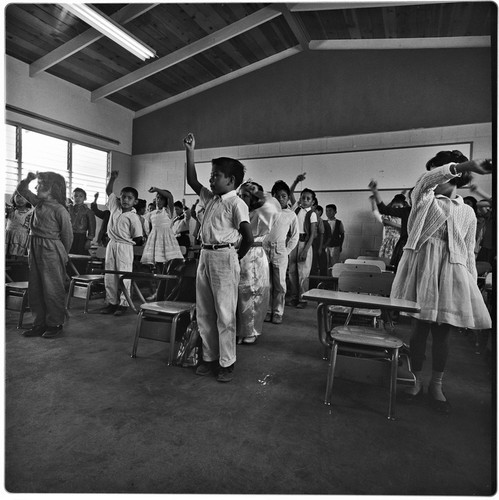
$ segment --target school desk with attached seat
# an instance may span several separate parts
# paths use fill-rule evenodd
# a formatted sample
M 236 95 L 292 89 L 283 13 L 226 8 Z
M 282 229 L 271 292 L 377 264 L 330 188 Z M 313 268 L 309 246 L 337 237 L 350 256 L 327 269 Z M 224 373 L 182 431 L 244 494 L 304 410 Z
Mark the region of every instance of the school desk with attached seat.
M 318 330 L 320 342 L 331 350 L 326 386 L 325 404 L 331 405 L 332 390 L 338 351 L 338 347 L 360 356 L 358 359 L 362 360 L 363 355 L 367 359 L 385 361 L 390 360 L 390 374 L 388 419 L 393 420 L 396 395 L 397 373 L 399 350 L 403 345 L 403 341 L 382 329 L 354 326 L 341 326 L 328 329 L 327 309 L 328 305 L 342 305 L 348 307 L 377 308 L 388 313 L 393 311 L 404 312 L 419 312 L 420 308 L 416 302 L 364 294 L 316 289 L 312 289 L 303 294 L 303 299 L 318 302 L 317 311 Z

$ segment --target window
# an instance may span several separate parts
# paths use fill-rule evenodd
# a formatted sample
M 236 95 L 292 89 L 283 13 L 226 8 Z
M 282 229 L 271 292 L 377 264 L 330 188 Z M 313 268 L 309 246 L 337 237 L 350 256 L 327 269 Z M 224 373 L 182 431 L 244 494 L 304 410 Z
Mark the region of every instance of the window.
M 28 172 L 49 171 L 61 174 L 67 182 L 67 197 L 72 197 L 72 191 L 77 187 L 84 189 L 90 202 L 97 191 L 105 195 L 108 169 L 108 152 L 85 146 L 37 132 L 10 125 L 6 126 L 6 157 L 5 194 L 9 196 L 13 193 L 19 181 L 26 176 Z M 105 197 L 100 198 L 104 203 Z

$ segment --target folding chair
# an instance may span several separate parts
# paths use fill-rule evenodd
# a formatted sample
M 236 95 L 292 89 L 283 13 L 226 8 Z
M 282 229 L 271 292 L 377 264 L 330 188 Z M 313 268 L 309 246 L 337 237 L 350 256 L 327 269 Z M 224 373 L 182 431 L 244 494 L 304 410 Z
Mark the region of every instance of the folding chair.
M 23 319 L 25 312 L 29 311 L 28 294 L 28 281 L 24 281 L 20 282 L 11 282 L 5 283 L 5 288 L 6 310 L 12 310 L 19 311 L 19 316 L 17 325 L 17 329 L 23 328 Z
M 144 301 L 139 307 L 131 356 L 132 358 L 136 357 L 139 338 L 143 338 L 171 343 L 167 364 L 172 365 L 176 352 L 175 343 L 181 339 L 195 312 L 195 278 L 196 262 L 188 261 L 184 262 L 172 262 L 168 268 L 169 272 L 175 273 L 158 277 L 165 281 L 163 291 L 158 286 L 158 296 L 166 296 L 167 300 L 148 303 Z M 194 301 L 187 300 L 194 297 Z M 121 278 L 126 279 L 126 274 Z

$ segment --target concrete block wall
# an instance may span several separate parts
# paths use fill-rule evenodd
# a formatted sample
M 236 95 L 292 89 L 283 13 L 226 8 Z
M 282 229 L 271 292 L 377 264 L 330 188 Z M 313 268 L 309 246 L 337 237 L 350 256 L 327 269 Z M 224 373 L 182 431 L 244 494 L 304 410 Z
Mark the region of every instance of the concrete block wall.
M 477 158 L 490 157 L 492 153 L 492 126 L 488 123 L 457 126 L 342 137 L 331 137 L 289 142 L 244 145 L 221 148 L 200 149 L 196 151 L 196 162 L 208 162 L 214 157 L 227 156 L 242 159 L 256 157 L 269 157 L 315 153 L 337 152 L 373 149 L 383 149 L 460 142 L 472 142 L 472 157 Z M 372 215 L 367 186 L 369 180 L 359 174 L 357 191 L 328 191 L 326 185 L 323 191 L 317 193 L 319 204 L 324 207 L 330 203 L 336 204 L 338 209 L 338 218 L 344 222 L 346 235 L 342 259 L 351 258 L 378 250 L 382 239 L 382 225 Z M 171 152 L 137 155 L 132 156 L 131 183 L 138 189 L 140 197 L 151 201 L 153 196 L 146 192 L 152 185 L 169 189 L 176 199 L 184 199 L 188 207 L 196 201 L 196 195 L 184 195 L 185 177 L 185 152 L 181 150 Z M 477 184 L 487 192 L 492 192 L 492 176 L 477 177 Z M 398 191 L 394 190 L 380 191 L 383 200 L 389 202 Z M 284 171 L 280 177 L 288 181 Z M 462 190 L 461 195 L 469 194 L 467 190 Z M 270 191 L 271 186 L 263 186 Z

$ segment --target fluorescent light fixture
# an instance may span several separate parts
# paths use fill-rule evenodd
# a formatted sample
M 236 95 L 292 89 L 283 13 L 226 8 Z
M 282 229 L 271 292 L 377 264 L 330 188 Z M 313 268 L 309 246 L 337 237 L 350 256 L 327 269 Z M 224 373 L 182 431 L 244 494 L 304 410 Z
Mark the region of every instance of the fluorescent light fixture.
M 61 4 L 61 6 L 106 36 L 111 39 L 130 52 L 142 60 L 157 56 L 155 51 L 141 41 L 109 17 L 99 11 L 89 4 L 80 4 L 75 3 L 71 4 Z

